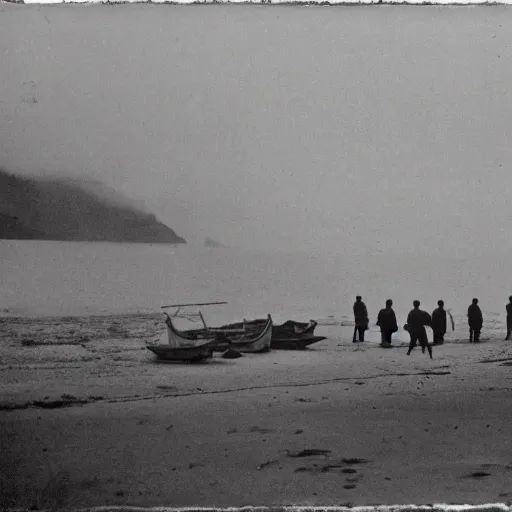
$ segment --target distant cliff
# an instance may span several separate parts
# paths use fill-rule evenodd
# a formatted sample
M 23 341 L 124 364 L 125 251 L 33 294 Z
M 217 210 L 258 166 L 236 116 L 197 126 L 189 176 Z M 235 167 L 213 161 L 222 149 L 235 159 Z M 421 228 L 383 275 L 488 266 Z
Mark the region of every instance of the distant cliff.
M 78 241 L 140 242 L 149 243 L 187 243 L 184 239 L 176 235 L 174 231 L 156 219 L 155 215 L 146 212 L 139 208 L 130 205 L 128 200 L 109 201 L 107 197 L 94 193 L 94 187 L 81 185 L 79 181 L 60 179 L 29 179 L 11 174 L 0 170 L 0 239 L 32 239 Z

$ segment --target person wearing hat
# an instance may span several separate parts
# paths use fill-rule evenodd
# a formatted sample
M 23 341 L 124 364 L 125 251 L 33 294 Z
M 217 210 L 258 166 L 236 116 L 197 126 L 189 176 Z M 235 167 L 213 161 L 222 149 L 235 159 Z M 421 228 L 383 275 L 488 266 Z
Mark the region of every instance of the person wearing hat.
M 356 333 L 358 336 L 359 342 L 364 342 L 364 333 L 368 328 L 369 321 L 368 314 L 366 306 L 362 300 L 362 296 L 357 296 L 356 301 L 353 306 L 353 310 L 355 322 L 353 337 L 353 342 L 356 343 Z
M 440 345 L 444 343 L 444 336 L 447 330 L 447 313 L 444 309 L 444 301 L 440 300 L 437 303 L 439 307 L 433 311 L 432 316 L 433 343 L 433 345 Z
M 432 349 L 428 341 L 427 332 L 426 334 L 425 326 L 432 326 L 432 320 L 430 314 L 424 311 L 419 309 L 420 303 L 417 299 L 413 303 L 413 308 L 408 315 L 406 327 L 410 335 L 410 343 L 407 355 L 410 355 L 412 350 L 416 345 L 418 340 L 424 354 L 426 347 L 432 360 Z
M 506 306 L 507 317 L 506 321 L 507 325 L 507 335 L 505 339 L 505 340 L 509 340 L 511 339 L 512 329 L 512 296 L 509 297 L 509 302 Z
M 391 344 L 391 339 L 393 333 L 398 331 L 398 327 L 395 313 L 392 307 L 393 302 L 389 298 L 386 302 L 386 307 L 379 311 L 376 325 L 380 327 L 381 331 L 381 344 Z
M 474 342 L 478 344 L 481 331 L 483 324 L 483 318 L 481 310 L 478 304 L 478 299 L 474 298 L 471 305 L 468 308 L 468 314 L 467 312 L 470 335 L 469 343 Z

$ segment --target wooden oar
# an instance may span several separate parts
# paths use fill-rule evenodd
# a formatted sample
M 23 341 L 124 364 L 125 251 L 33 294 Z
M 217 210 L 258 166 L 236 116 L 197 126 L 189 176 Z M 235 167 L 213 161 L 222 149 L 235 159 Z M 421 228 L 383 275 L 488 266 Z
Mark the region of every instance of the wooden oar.
M 228 304 L 228 302 L 210 302 L 208 303 L 199 303 L 181 304 L 177 304 L 171 305 L 161 306 L 161 309 L 178 307 L 197 306 L 213 305 L 222 304 Z
M 453 332 L 455 329 L 454 320 L 452 315 L 450 311 L 451 310 L 447 310 L 448 313 L 450 317 L 452 328 Z

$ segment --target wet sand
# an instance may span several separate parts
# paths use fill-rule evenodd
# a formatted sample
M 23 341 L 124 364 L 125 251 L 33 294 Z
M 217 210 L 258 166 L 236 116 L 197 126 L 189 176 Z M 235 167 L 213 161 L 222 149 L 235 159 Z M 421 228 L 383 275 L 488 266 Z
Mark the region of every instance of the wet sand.
M 478 346 L 454 342 L 435 348 L 432 361 L 417 348 L 409 358 L 404 347 L 383 350 L 374 343 L 352 345 L 350 327 L 318 327 L 316 331 L 329 337 L 306 351 L 279 351 L 232 360 L 218 358 L 203 364 L 157 364 L 144 344 L 159 338 L 163 328 L 159 316 L 139 316 L 54 319 L 2 319 L 0 333 L 2 337 L 1 356 L 2 409 L 0 413 L 2 466 L 1 505 L 46 508 L 110 505 L 177 506 L 307 505 L 507 502 L 512 499 L 512 451 L 510 394 L 512 390 L 512 345 L 495 338 Z

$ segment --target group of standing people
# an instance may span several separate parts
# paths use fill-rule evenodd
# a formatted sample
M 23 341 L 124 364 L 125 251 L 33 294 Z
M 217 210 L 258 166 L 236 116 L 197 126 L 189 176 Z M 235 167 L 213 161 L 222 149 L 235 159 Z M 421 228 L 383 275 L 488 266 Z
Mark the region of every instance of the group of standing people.
M 439 300 L 436 308 L 431 315 L 425 311 L 419 309 L 420 303 L 417 299 L 413 303 L 413 309 L 409 312 L 404 329 L 410 333 L 410 343 L 407 355 L 411 353 L 412 349 L 419 343 L 423 353 L 427 349 L 432 359 L 432 348 L 428 341 L 425 327 L 430 326 L 433 331 L 433 345 L 440 345 L 444 343 L 444 336 L 447 331 L 447 312 L 444 308 L 444 301 Z M 376 325 L 380 327 L 381 333 L 381 345 L 386 346 L 391 346 L 392 334 L 398 331 L 398 326 L 396 316 L 392 307 L 393 303 L 391 299 L 387 299 L 385 304 L 385 308 L 381 309 L 378 314 Z M 369 327 L 369 315 L 361 296 L 357 296 L 353 308 L 355 323 L 353 342 L 357 343 L 356 334 L 360 342 L 364 342 L 364 333 Z M 478 299 L 474 298 L 468 309 L 469 343 L 480 342 L 480 335 L 483 324 L 483 315 L 478 303 Z M 512 333 L 512 296 L 509 296 L 509 302 L 506 306 L 507 318 L 507 333 L 506 340 L 510 340 Z

